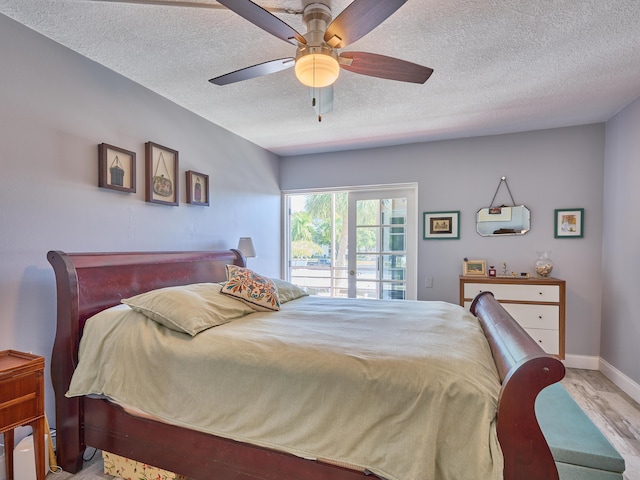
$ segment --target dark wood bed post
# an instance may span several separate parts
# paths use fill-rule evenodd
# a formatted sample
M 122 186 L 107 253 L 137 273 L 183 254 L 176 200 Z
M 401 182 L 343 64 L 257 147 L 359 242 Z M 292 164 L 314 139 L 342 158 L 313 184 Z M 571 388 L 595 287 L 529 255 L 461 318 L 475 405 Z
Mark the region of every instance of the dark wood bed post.
M 56 432 L 57 438 L 64 438 L 64 442 L 57 442 L 56 454 L 58 463 L 67 471 L 74 472 L 82 468 L 85 447 L 81 427 L 82 415 L 80 398 L 66 398 L 65 394 L 77 362 L 77 357 L 80 335 L 80 325 L 67 319 L 78 317 L 78 281 L 74 265 L 58 252 L 49 252 L 47 256 L 56 273 L 57 305 L 57 327 L 55 340 L 52 353 L 51 370 L 51 377 L 55 395 L 56 409 Z M 57 272 L 66 272 L 66 278 Z
M 475 298 L 470 308 L 471 312 L 478 317 L 490 345 L 502 383 L 502 387 L 498 405 L 497 424 L 497 432 L 504 458 L 504 479 L 525 480 L 558 480 L 558 473 L 552 454 L 535 417 L 535 400 L 539 392 L 546 387 L 561 380 L 565 374 L 565 368 L 561 361 L 554 357 L 547 355 L 528 335 L 522 328 L 511 333 L 507 342 L 502 334 L 505 324 L 511 324 L 510 329 L 514 329 L 514 323 L 506 310 L 494 298 L 490 292 L 483 292 Z

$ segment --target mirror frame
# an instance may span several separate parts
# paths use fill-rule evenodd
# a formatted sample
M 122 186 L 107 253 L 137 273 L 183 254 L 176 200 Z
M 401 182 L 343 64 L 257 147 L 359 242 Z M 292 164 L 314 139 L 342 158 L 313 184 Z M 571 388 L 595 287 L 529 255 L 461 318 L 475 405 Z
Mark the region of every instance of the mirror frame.
M 531 228 L 531 218 L 530 211 L 525 205 L 511 206 L 502 206 L 498 207 L 482 207 L 476 214 L 476 230 L 478 234 L 485 237 L 498 236 L 518 236 L 526 234 Z M 513 209 L 522 209 L 522 215 L 514 215 L 518 210 Z M 485 224 L 491 224 L 484 228 L 480 227 Z M 504 209 L 509 209 L 508 213 Z

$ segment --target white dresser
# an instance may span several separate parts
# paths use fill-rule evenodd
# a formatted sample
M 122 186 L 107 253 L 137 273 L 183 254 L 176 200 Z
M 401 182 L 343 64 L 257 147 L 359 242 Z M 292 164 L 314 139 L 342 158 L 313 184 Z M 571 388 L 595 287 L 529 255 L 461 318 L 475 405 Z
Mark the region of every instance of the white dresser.
M 557 355 L 560 359 L 564 359 L 565 353 L 565 281 L 554 278 L 481 277 L 477 276 L 460 276 L 460 304 L 468 309 L 476 295 L 485 291 L 490 291 L 503 306 L 527 332 L 547 353 Z

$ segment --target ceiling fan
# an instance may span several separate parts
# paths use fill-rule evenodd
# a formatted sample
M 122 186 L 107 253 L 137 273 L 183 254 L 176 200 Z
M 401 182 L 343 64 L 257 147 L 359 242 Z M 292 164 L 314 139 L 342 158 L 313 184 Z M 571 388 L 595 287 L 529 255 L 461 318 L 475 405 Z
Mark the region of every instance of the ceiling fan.
M 333 84 L 337 79 L 341 69 L 364 75 L 412 83 L 425 83 L 433 72 L 431 68 L 395 58 L 367 52 L 349 52 L 339 53 L 338 50 L 356 41 L 374 29 L 404 4 L 408 0 L 354 0 L 332 21 L 331 9 L 323 3 L 309 3 L 303 11 L 303 21 L 307 28 L 307 33 L 302 35 L 289 25 L 250 0 L 217 0 L 223 5 L 262 29 L 283 40 L 297 46 L 296 56 L 273 60 L 248 67 L 210 79 L 211 84 L 225 85 L 250 79 L 284 70 L 293 67 L 298 80 L 309 88 L 313 106 L 320 122 L 323 114 L 333 110 Z

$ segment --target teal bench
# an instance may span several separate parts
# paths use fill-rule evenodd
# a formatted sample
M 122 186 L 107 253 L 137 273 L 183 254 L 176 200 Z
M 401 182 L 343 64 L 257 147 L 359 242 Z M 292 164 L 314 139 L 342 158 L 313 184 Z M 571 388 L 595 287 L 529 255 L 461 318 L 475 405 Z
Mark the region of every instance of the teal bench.
M 560 480 L 623 480 L 623 473 L 625 469 L 625 464 L 624 460 L 602 433 L 591 421 L 580 407 L 560 383 L 556 383 L 547 387 L 540 392 L 536 400 L 535 409 L 539 424 L 550 448 L 558 470 Z

